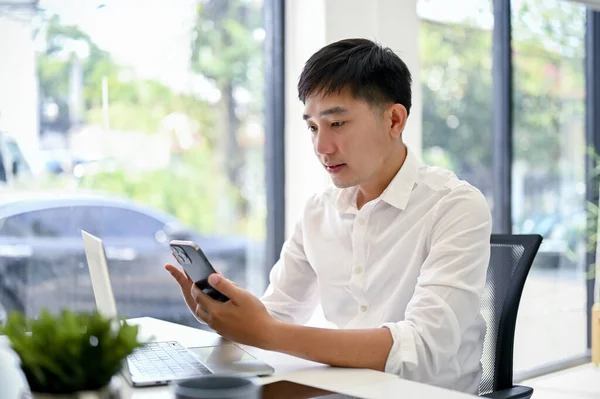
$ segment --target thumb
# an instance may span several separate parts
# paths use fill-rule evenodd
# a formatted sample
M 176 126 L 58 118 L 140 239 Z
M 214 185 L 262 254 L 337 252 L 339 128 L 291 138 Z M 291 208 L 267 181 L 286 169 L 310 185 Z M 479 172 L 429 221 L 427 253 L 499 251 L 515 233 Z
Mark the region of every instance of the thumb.
M 226 278 L 221 274 L 211 274 L 208 279 L 209 284 L 218 291 L 225 295 L 235 302 L 236 299 L 241 297 L 246 291 L 239 287 L 234 283 Z

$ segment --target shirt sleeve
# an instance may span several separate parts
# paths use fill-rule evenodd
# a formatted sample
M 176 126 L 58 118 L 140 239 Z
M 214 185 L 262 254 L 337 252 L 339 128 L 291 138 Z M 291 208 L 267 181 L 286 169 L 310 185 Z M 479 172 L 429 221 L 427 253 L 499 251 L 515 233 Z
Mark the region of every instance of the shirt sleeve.
M 309 263 L 304 252 L 302 227 L 302 223 L 300 220 L 296 225 L 294 233 L 283 245 L 279 261 L 273 267 L 270 274 L 270 283 L 261 300 L 271 315 L 276 318 L 283 321 L 296 324 L 305 324 L 313 314 L 318 303 L 318 294 L 316 273 Z
M 421 268 L 414 294 L 407 306 L 404 320 L 394 323 L 386 323 L 382 325 L 390 330 L 393 338 L 393 345 L 385 365 L 385 371 L 406 378 L 424 382 L 434 380 L 440 369 L 456 359 L 462 336 L 468 328 L 481 321 L 480 306 L 490 255 L 491 215 L 484 196 L 477 189 L 467 186 L 455 189 L 438 202 L 431 233 L 429 253 Z M 474 354 L 479 359 L 481 354 Z

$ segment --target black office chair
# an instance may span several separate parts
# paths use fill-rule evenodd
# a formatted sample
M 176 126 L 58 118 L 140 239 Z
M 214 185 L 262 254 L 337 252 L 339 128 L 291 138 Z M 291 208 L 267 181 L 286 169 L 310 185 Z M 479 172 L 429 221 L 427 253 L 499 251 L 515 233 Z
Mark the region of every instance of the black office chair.
M 515 327 L 520 299 L 526 279 L 543 238 L 539 235 L 500 235 L 492 234 L 491 239 L 491 255 L 482 303 L 482 312 L 487 323 L 487 327 L 482 358 L 483 372 L 480 388 L 480 395 L 488 398 L 503 399 L 530 399 L 534 391 L 531 387 L 513 385 L 513 354 Z

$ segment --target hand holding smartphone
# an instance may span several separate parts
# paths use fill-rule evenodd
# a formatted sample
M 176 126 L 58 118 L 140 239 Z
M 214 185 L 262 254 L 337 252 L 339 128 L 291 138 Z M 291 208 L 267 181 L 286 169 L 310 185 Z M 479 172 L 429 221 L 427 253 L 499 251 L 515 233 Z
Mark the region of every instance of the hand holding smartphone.
M 188 241 L 173 240 L 170 243 L 171 250 L 175 258 L 195 283 L 197 287 L 201 289 L 205 294 L 218 301 L 223 302 L 227 302 L 229 298 L 213 288 L 208 282 L 208 277 L 216 271 L 200 248 L 194 242 Z

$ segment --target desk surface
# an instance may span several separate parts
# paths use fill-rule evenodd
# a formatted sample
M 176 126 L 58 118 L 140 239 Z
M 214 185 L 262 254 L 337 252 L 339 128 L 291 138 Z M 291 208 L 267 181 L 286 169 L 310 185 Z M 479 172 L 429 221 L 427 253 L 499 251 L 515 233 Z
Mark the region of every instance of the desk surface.
M 271 365 L 276 370 L 272 376 L 255 379 L 259 384 L 263 384 L 283 380 L 314 386 L 318 388 L 339 392 L 348 395 L 371 399 L 399 397 L 405 399 L 420 398 L 468 399 L 474 396 L 401 379 L 393 375 L 371 370 L 335 368 L 283 354 L 244 346 L 247 351 Z M 140 328 L 141 339 L 146 340 L 153 339 L 157 341 L 176 340 L 187 347 L 209 346 L 218 344 L 224 340 L 216 334 L 151 318 L 138 318 L 129 320 L 129 324 L 137 324 Z M 123 380 L 123 399 L 133 398 L 138 399 L 173 398 L 172 387 L 165 386 L 148 388 L 132 388 Z
M 567 369 L 518 383 L 521 385 L 531 386 L 534 390 L 534 398 L 538 397 L 546 399 L 585 399 L 600 398 L 600 367 L 595 367 L 591 363 Z

